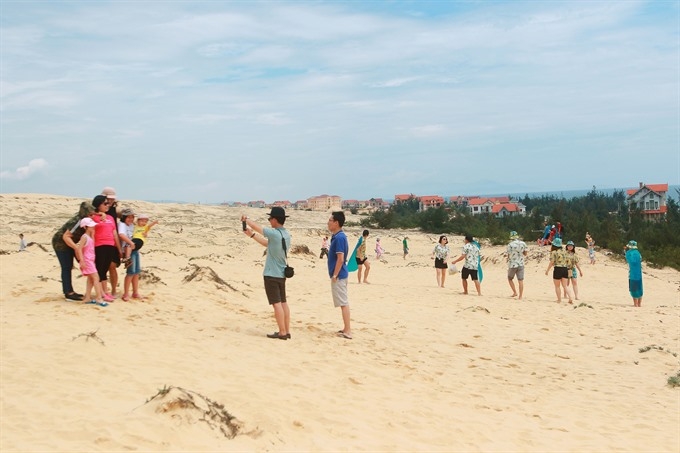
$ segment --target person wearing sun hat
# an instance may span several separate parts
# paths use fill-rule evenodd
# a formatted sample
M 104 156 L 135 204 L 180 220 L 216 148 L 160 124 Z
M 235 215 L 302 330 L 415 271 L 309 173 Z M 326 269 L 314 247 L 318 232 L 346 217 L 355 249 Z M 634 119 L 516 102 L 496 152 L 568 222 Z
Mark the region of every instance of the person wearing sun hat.
M 642 272 L 641 266 L 642 262 L 641 254 L 638 249 L 638 245 L 636 241 L 630 240 L 624 249 L 626 262 L 628 263 L 629 269 L 629 291 L 634 303 L 634 307 L 641 307 L 641 303 L 643 295 Z
M 86 290 L 83 298 L 87 304 L 96 304 L 104 307 L 109 304 L 103 300 L 103 290 L 99 278 L 97 269 L 95 263 L 95 250 L 94 239 L 96 223 L 91 217 L 85 217 L 80 222 L 81 227 L 86 230 L 77 244 L 75 251 L 79 262 L 82 275 L 87 278 Z M 95 290 L 96 299 L 91 299 L 92 289 Z
M 525 242 L 520 240 L 518 233 L 515 231 L 510 231 L 510 242 L 507 248 L 508 271 L 507 275 L 508 281 L 513 293 L 510 297 L 518 297 L 518 300 L 521 300 L 523 295 L 523 287 L 525 258 L 528 253 L 528 248 Z M 518 283 L 519 295 L 518 295 L 514 282 L 515 275 L 517 277 Z
M 278 330 L 272 334 L 266 334 L 267 338 L 285 340 L 291 339 L 290 328 L 290 313 L 286 295 L 286 282 L 285 269 L 287 265 L 287 252 L 290 248 L 291 238 L 290 234 L 283 226 L 287 217 L 284 207 L 274 206 L 268 215 L 269 227 L 263 227 L 242 214 L 241 220 L 244 224 L 243 233 L 261 245 L 267 248 L 266 259 L 263 273 L 265 290 L 269 304 L 272 306 Z
M 579 265 L 579 258 L 576 253 L 575 244 L 573 241 L 569 240 L 566 245 L 565 249 L 569 262 L 570 269 L 569 270 L 569 276 L 567 286 L 571 285 L 574 295 L 574 300 L 579 300 L 578 293 L 578 279 L 579 273 L 582 278 L 583 276 L 582 270 Z M 566 292 L 564 292 L 563 297 L 567 297 Z
M 561 303 L 562 299 L 562 293 L 561 289 L 565 291 L 567 295 L 569 304 L 573 304 L 573 300 L 571 288 L 567 286 L 569 271 L 569 258 L 566 253 L 562 248 L 562 238 L 554 238 L 552 241 L 549 264 L 544 275 L 548 275 L 549 270 L 554 267 L 553 274 L 553 279 L 554 287 L 557 298 L 557 303 Z

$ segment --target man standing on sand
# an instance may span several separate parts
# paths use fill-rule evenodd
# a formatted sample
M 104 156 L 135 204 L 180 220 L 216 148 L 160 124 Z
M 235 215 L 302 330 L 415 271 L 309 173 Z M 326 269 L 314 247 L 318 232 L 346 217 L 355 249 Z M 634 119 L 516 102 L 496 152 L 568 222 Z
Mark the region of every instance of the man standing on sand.
M 508 261 L 508 281 L 513 293 L 511 297 L 518 296 L 513 279 L 516 275 L 518 281 L 519 295 L 518 300 L 521 300 L 523 295 L 523 286 L 524 274 L 525 258 L 527 255 L 527 247 L 526 243 L 520 240 L 517 231 L 510 231 L 510 237 L 511 241 L 507 247 Z
M 243 233 L 268 249 L 263 273 L 265 290 L 269 303 L 273 308 L 278 331 L 267 335 L 268 338 L 286 340 L 291 338 L 290 329 L 290 314 L 286 296 L 286 278 L 284 272 L 286 265 L 286 253 L 283 246 L 283 240 L 286 245 L 286 250 L 290 248 L 291 239 L 288 232 L 283 226 L 287 217 L 283 208 L 274 206 L 268 216 L 270 227 L 263 227 L 244 216 L 240 219 L 247 225 Z
M 468 295 L 468 286 L 467 277 L 470 276 L 475 285 L 478 295 L 481 296 L 481 285 L 478 276 L 478 271 L 480 259 L 480 251 L 478 247 L 473 244 L 473 236 L 469 234 L 465 236 L 465 242 L 462 253 L 459 257 L 452 262 L 452 265 L 460 261 L 465 260 L 461 274 L 463 289 L 463 294 Z
M 332 296 L 335 307 L 340 307 L 343 321 L 343 329 L 337 332 L 339 336 L 341 336 L 346 339 L 352 339 L 350 323 L 350 310 L 347 291 L 348 285 L 348 272 L 345 259 L 348 253 L 349 246 L 347 238 L 342 228 L 345 222 L 345 217 L 344 212 L 340 211 L 332 212 L 328 222 L 328 229 L 332 235 L 330 247 L 328 255 L 328 269 L 331 280 Z

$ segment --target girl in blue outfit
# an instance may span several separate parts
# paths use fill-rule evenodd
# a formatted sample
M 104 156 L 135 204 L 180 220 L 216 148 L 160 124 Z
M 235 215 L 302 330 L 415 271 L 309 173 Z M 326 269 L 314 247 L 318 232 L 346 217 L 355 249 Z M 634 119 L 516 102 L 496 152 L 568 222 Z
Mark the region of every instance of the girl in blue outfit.
M 641 303 L 643 292 L 641 262 L 642 261 L 640 252 L 638 250 L 636 241 L 632 240 L 626 245 L 625 252 L 625 257 L 629 267 L 629 291 L 634 303 L 634 307 L 641 307 Z

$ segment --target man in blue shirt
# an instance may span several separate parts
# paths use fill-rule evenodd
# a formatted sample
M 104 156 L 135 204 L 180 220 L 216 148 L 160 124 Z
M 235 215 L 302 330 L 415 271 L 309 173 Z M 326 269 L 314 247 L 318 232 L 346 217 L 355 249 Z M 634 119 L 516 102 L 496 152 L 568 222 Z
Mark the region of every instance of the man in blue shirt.
M 290 328 L 290 313 L 286 297 L 286 280 L 284 272 L 287 260 L 287 251 L 290 247 L 290 234 L 283 226 L 287 217 L 284 208 L 274 206 L 268 216 L 270 227 L 263 227 L 244 216 L 240 219 L 247 224 L 243 233 L 268 249 L 263 273 L 265 290 L 269 303 L 273 308 L 279 331 L 267 335 L 268 338 L 286 340 L 291 339 Z M 283 241 L 285 241 L 286 248 L 284 251 Z
M 340 211 L 332 212 L 328 222 L 328 230 L 332 233 L 331 243 L 328 254 L 328 269 L 331 280 L 332 295 L 335 308 L 340 306 L 344 325 L 342 330 L 338 331 L 338 335 L 346 339 L 352 339 L 352 335 L 350 325 L 350 310 L 347 291 L 348 279 L 348 272 L 345 260 L 348 255 L 348 240 L 342 228 L 345 222 L 345 217 L 344 212 Z

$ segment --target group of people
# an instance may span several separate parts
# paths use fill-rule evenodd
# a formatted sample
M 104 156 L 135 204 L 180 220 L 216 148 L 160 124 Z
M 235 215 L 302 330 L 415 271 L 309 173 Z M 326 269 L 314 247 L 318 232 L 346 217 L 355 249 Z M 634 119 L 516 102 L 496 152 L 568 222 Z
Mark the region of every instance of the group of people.
M 143 246 L 150 228 L 155 225 L 157 221 L 149 223 L 149 216 L 144 214 L 137 215 L 130 209 L 124 209 L 118 214 L 116 192 L 112 187 L 105 187 L 100 194 L 94 197 L 91 202 L 84 201 L 80 204 L 79 211 L 56 231 L 52 238 L 52 245 L 60 264 L 62 287 L 65 299 L 71 301 L 79 301 L 104 307 L 117 298 L 118 276 L 118 266 L 125 264 L 126 274 L 124 279 L 122 300 L 141 299 L 139 292 L 139 279 L 141 272 L 139 251 Z M 78 261 L 82 275 L 87 279 L 85 294 L 75 293 L 72 280 L 72 271 L 74 259 Z
M 481 282 L 483 278 L 481 263 L 481 245 L 475 240 L 472 235 L 466 234 L 464 241 L 465 241 L 461 255 L 451 262 L 452 268 L 449 270 L 453 273 L 457 272 L 456 263 L 465 260 L 461 272 L 461 278 L 463 289 L 463 294 L 468 294 L 468 278 L 472 279 L 478 295 L 481 295 Z M 448 239 L 445 235 L 441 235 L 433 250 L 431 257 L 434 261 L 438 287 L 444 288 L 448 267 L 447 261 L 450 250 L 448 244 Z
M 538 239 L 537 243 L 540 245 L 551 245 L 554 239 L 562 239 L 564 235 L 564 229 L 563 225 L 559 221 L 555 224 L 551 224 L 546 221 L 544 224 L 544 229 L 542 237 Z
M 456 273 L 455 263 L 465 260 L 461 273 L 463 294 L 468 294 L 468 277 L 474 282 L 478 295 L 481 295 L 481 282 L 483 278 L 481 263 L 480 244 L 470 235 L 465 235 L 465 242 L 461 255 L 451 262 L 452 268 L 448 267 L 447 261 L 450 251 L 447 237 L 442 235 L 432 251 L 431 258 L 434 262 L 438 287 L 444 287 L 447 272 Z M 546 276 L 552 267 L 553 271 L 553 282 L 558 304 L 566 297 L 569 304 L 579 299 L 578 278 L 583 276 L 574 241 L 567 241 L 563 248 L 562 237 L 552 237 L 551 242 L 551 249 L 549 263 L 545 272 Z M 510 297 L 517 297 L 521 301 L 524 291 L 525 258 L 528 254 L 527 244 L 521 240 L 516 231 L 511 231 L 509 237 L 510 241 L 507 247 L 508 272 L 507 277 L 512 293 Z M 635 241 L 630 241 L 624 251 L 629 267 L 629 290 L 635 306 L 640 308 L 643 292 L 642 286 L 641 257 Z M 594 265 L 594 241 L 589 233 L 585 233 L 590 263 Z
M 287 216 L 283 207 L 272 207 L 268 215 L 269 227 L 264 227 L 244 215 L 240 218 L 244 225 L 243 232 L 246 236 L 267 248 L 266 259 L 263 274 L 265 291 L 268 302 L 273 309 L 274 315 L 278 330 L 265 336 L 271 339 L 288 340 L 292 338 L 290 330 L 290 309 L 287 301 L 286 290 L 286 283 L 287 251 L 290 247 L 291 239 L 290 234 L 284 226 Z M 345 222 L 344 212 L 338 211 L 332 213 L 326 224 L 331 235 L 331 239 L 329 245 L 326 238 L 326 247 L 322 247 L 322 257 L 327 256 L 328 266 L 328 271 L 331 283 L 331 292 L 334 306 L 341 309 L 343 327 L 337 332 L 338 336 L 347 339 L 352 339 L 352 334 L 350 320 L 350 311 L 347 288 L 349 272 L 346 261 L 348 254 L 349 246 L 347 238 L 342 228 Z

